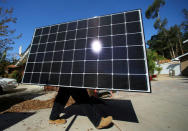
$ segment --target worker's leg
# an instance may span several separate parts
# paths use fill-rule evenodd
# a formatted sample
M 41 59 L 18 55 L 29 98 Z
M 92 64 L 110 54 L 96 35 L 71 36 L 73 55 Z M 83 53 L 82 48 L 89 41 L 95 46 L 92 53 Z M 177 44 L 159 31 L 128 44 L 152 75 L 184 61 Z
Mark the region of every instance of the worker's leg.
M 95 126 L 96 127 L 98 126 L 101 120 L 102 115 L 100 111 L 92 101 L 92 100 L 89 96 L 86 89 L 81 89 L 73 88 L 75 89 L 71 89 L 70 93 L 72 97 L 73 97 L 77 104 L 78 104 L 82 105 L 80 106 L 84 112 Z
M 61 114 L 64 110 L 64 108 L 70 96 L 69 89 L 70 88 L 60 87 L 57 95 L 55 99 L 54 103 L 50 116 L 50 120 L 55 120 L 59 119 L 60 112 Z

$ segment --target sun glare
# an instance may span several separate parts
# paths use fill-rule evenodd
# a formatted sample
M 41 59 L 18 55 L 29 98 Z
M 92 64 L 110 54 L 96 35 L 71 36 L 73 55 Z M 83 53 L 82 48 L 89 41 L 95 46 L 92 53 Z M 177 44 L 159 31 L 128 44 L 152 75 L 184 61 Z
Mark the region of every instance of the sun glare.
M 102 47 L 102 45 L 100 41 L 98 40 L 94 40 L 91 45 L 93 51 L 97 53 L 99 53 L 101 51 Z

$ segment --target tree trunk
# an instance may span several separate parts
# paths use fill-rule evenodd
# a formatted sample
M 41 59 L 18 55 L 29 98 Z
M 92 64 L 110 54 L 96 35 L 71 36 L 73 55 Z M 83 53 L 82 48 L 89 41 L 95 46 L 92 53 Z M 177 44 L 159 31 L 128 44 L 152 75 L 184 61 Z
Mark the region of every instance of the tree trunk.
M 162 55 L 164 58 L 164 51 L 162 51 Z
M 172 54 L 172 52 L 170 48 L 169 49 L 169 50 L 171 58 L 173 57 Z
M 180 48 L 182 56 L 184 53 L 181 40 L 180 39 L 182 38 L 178 37 Z M 178 36 L 179 36 L 179 35 L 178 34 Z
M 179 52 L 179 47 L 177 41 L 176 44 L 176 53 L 175 51 L 176 55 L 177 57 Z
M 171 53 L 172 58 L 175 58 L 175 55 L 173 47 L 171 43 L 171 42 L 167 37 L 168 37 L 167 32 L 164 30 L 165 37 L 168 39 L 166 40 L 168 41 L 172 52 L 171 51 L 172 55 Z
M 175 53 L 173 47 L 171 46 L 173 58 L 175 58 Z

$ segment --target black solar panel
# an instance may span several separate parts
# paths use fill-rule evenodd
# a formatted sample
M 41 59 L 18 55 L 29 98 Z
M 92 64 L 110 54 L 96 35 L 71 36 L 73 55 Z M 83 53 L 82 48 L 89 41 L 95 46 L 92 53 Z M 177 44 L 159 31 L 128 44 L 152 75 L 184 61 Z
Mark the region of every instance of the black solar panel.
M 44 27 L 38 28 L 35 31 L 31 48 L 28 60 L 24 74 L 23 83 L 30 84 L 50 85 L 54 86 L 82 88 L 102 89 L 130 91 L 151 92 L 150 87 L 148 73 L 147 61 L 142 22 L 140 10 L 131 11 L 114 14 L 86 19 Z

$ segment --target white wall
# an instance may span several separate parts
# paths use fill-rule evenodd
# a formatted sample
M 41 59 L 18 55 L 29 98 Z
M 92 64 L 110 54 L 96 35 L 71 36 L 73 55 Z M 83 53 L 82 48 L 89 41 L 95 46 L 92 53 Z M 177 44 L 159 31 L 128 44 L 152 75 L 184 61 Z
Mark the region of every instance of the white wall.
M 173 69 L 175 72 L 175 74 L 176 76 L 181 74 L 180 67 L 180 63 L 179 62 L 173 63 L 174 62 L 171 62 L 167 63 L 160 64 L 159 63 L 160 67 L 162 67 L 162 69 L 160 73 L 161 74 L 169 74 L 169 70 Z M 154 74 L 157 74 L 157 71 L 155 71 Z

